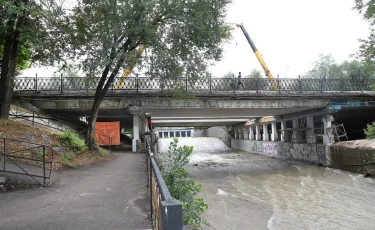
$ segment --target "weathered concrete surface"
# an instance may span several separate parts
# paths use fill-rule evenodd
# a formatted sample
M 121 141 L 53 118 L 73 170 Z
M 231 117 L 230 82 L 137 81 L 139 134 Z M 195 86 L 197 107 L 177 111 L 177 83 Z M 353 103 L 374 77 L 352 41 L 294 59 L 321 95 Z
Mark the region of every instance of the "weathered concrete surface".
M 375 175 L 375 140 L 359 140 L 355 141 L 351 141 L 334 144 L 328 146 L 327 158 L 329 163 L 330 167 L 336 168 L 352 172 L 359 173 Z
M 226 127 L 210 127 L 212 128 L 205 129 L 198 131 L 194 132 L 194 137 L 215 137 L 219 138 L 230 147 L 231 143 L 231 138 L 227 131 L 226 132 Z
M 260 154 L 275 158 L 295 160 L 313 163 L 327 165 L 326 154 L 326 150 L 324 145 L 320 144 L 312 144 L 296 143 L 280 142 L 258 141 L 243 140 L 235 139 L 231 139 L 231 146 L 232 148 L 248 152 Z
M 145 155 L 140 153 L 132 154 L 134 153 L 117 152 L 114 160 L 86 168 L 64 171 L 62 175 L 60 184 L 46 189 L 40 188 L 33 190 L 29 190 L 0 194 L 0 229 L 4 230 L 11 229 L 25 229 L 29 230 L 52 229 L 56 230 L 63 229 L 69 229 L 73 230 L 82 229 L 92 230 L 93 229 L 151 229 L 150 222 L 147 217 L 148 213 L 147 182 L 147 177 Z

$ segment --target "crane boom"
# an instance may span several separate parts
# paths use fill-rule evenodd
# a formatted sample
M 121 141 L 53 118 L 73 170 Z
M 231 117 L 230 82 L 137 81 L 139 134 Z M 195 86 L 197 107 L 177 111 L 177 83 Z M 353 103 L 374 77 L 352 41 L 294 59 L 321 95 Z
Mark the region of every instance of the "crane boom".
M 243 25 L 244 24 L 236 24 L 238 28 L 239 27 L 240 27 L 247 40 L 251 47 L 254 53 L 262 67 L 264 71 L 266 76 L 271 80 L 271 83 L 274 89 L 277 89 L 278 87 L 276 82 L 272 74 L 262 57 L 262 56 L 252 40 Z

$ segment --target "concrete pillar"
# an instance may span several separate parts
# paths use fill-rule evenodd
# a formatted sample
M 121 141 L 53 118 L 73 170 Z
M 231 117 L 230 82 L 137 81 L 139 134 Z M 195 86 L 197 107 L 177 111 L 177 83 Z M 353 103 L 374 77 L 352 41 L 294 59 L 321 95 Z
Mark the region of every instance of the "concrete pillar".
M 263 141 L 269 141 L 269 135 L 267 127 L 269 125 L 264 124 L 263 127 Z
M 137 142 L 140 138 L 140 132 L 139 127 L 140 119 L 139 115 L 133 115 L 133 134 L 132 147 L 132 151 L 135 152 L 137 151 Z
M 281 131 L 282 129 L 281 134 L 281 141 L 284 142 L 285 141 L 286 129 L 286 121 L 281 121 Z
M 249 127 L 249 140 L 252 140 L 250 141 L 254 140 L 254 128 L 253 127 Z
M 277 129 L 276 124 L 276 122 L 273 122 L 271 125 L 272 129 L 271 138 L 272 141 L 277 141 L 278 137 Z
M 244 129 L 243 127 L 244 139 L 245 140 L 249 140 L 249 130 L 246 126 Z
M 257 125 L 256 128 L 256 139 L 257 141 L 261 141 L 261 137 L 262 139 L 260 132 L 260 126 Z
M 234 133 L 235 139 L 238 139 L 238 131 L 235 127 L 234 129 Z
M 306 119 L 307 130 L 306 135 L 306 142 L 309 143 L 316 143 L 316 139 L 314 129 L 314 117 L 312 116 L 308 116 Z
M 332 127 L 332 123 L 334 120 L 332 115 L 328 114 L 324 116 L 322 120 L 323 120 L 324 132 L 323 140 L 323 144 L 329 144 L 334 142 L 334 138 L 332 129 L 329 129 Z
M 241 128 L 239 128 L 238 131 L 238 139 L 241 139 L 242 141 L 243 137 L 243 132 Z
M 301 139 L 301 131 L 299 129 L 299 124 L 298 119 L 294 119 L 292 120 L 293 126 L 293 135 L 292 140 L 293 140 L 297 142 L 299 142 Z

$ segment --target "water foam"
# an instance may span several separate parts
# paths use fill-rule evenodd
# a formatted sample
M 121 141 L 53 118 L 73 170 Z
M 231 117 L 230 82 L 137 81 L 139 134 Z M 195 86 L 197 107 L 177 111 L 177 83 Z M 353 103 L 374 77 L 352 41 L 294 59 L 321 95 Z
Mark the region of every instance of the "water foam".
M 188 146 L 193 146 L 194 148 L 193 153 L 202 153 L 219 152 L 223 152 L 232 150 L 221 140 L 222 139 L 210 137 L 204 138 L 206 137 L 200 138 L 202 137 L 198 138 L 179 138 L 178 141 L 178 145 L 181 146 L 187 145 Z M 168 153 L 168 149 L 170 145 L 170 142 L 173 142 L 173 138 L 163 138 L 158 140 L 159 148 L 159 152 L 163 154 L 164 153 Z

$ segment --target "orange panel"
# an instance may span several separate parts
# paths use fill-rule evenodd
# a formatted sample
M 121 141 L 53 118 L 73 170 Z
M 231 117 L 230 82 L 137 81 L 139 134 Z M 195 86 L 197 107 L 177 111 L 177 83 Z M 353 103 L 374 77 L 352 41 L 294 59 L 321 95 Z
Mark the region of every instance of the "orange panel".
M 95 139 L 98 145 L 120 145 L 120 123 L 121 122 L 118 121 L 114 122 L 96 122 L 96 126 Z

